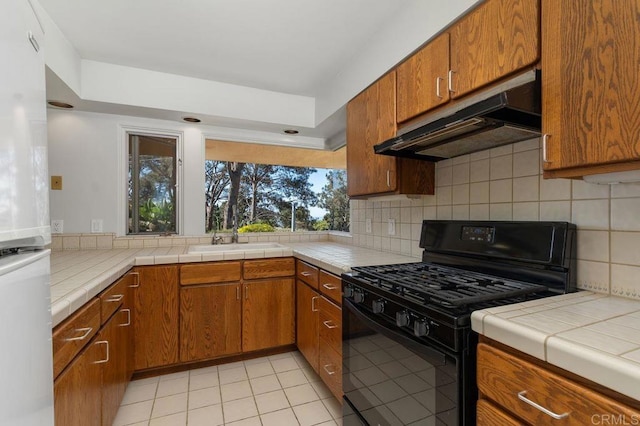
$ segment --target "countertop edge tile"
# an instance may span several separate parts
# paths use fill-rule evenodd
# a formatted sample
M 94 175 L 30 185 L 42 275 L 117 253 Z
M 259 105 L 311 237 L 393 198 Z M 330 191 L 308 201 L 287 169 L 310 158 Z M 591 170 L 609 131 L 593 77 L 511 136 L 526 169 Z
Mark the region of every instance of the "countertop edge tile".
M 498 341 L 537 358 L 545 361 L 545 342 L 548 335 L 539 331 L 513 322 L 495 315 L 488 315 L 483 318 L 483 335 L 492 339 Z
M 557 337 L 551 336 L 547 342 L 547 362 L 635 399 L 640 400 L 640 364 L 624 358 L 610 354 L 576 343 Z

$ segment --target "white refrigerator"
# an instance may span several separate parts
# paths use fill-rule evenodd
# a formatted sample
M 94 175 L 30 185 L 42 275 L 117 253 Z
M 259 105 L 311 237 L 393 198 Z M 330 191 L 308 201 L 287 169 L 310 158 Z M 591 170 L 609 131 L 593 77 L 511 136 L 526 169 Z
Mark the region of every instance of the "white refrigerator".
M 0 5 L 0 132 L 0 343 L 0 426 L 48 426 L 54 424 L 50 294 L 50 252 L 44 247 L 51 242 L 49 222 L 46 122 L 46 101 L 43 47 L 44 43 L 43 30 L 28 0 L 1 0 Z

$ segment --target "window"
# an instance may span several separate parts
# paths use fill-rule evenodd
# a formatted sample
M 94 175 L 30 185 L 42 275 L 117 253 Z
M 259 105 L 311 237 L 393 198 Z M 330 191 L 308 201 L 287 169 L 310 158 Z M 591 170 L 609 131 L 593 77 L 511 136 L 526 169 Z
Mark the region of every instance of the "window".
M 151 233 L 160 234 L 177 233 L 177 156 L 178 138 L 169 136 L 140 134 L 136 133 L 127 133 L 128 143 L 128 160 L 129 164 L 128 173 L 128 234 L 147 234 Z

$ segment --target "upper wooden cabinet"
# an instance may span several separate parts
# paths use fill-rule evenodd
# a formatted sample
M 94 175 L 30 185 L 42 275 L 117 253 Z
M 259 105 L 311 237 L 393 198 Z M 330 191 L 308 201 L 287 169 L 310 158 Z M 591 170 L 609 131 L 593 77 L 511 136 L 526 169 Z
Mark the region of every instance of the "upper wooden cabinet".
M 447 80 L 449 69 L 449 33 L 443 33 L 397 67 L 397 77 L 396 114 L 398 124 L 449 101 L 450 97 Z
M 429 162 L 378 155 L 374 153 L 374 146 L 396 135 L 396 74 L 394 70 L 384 76 L 349 102 L 347 106 L 347 143 L 348 195 L 353 197 L 377 194 L 433 194 L 434 186 L 434 164 Z
M 540 56 L 539 40 L 540 26 L 539 0 L 487 0 L 450 27 L 450 87 L 454 100 L 537 62 Z
M 640 115 L 638 111 L 640 88 L 638 81 L 638 65 L 640 58 L 640 5 L 638 1 L 605 0 L 598 2 L 578 2 L 567 0 L 542 0 L 542 119 L 543 132 L 545 136 L 544 177 L 576 177 L 591 174 L 640 168 Z

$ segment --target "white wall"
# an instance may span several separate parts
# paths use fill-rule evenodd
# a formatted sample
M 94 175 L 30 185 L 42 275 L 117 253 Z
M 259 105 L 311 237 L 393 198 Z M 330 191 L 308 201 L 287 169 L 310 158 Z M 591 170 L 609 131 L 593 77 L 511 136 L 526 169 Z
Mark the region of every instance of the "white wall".
M 204 140 L 202 130 L 196 126 L 174 122 L 113 115 L 48 109 L 49 174 L 63 176 L 63 190 L 50 191 L 51 220 L 63 219 L 65 233 L 75 233 L 90 232 L 91 219 L 103 219 L 105 232 L 113 232 L 122 235 L 122 229 L 118 229 L 118 216 L 127 214 L 118 210 L 118 143 L 122 141 L 121 126 L 142 128 L 183 133 L 183 183 L 182 187 L 183 203 L 183 235 L 200 235 L 204 233 Z

